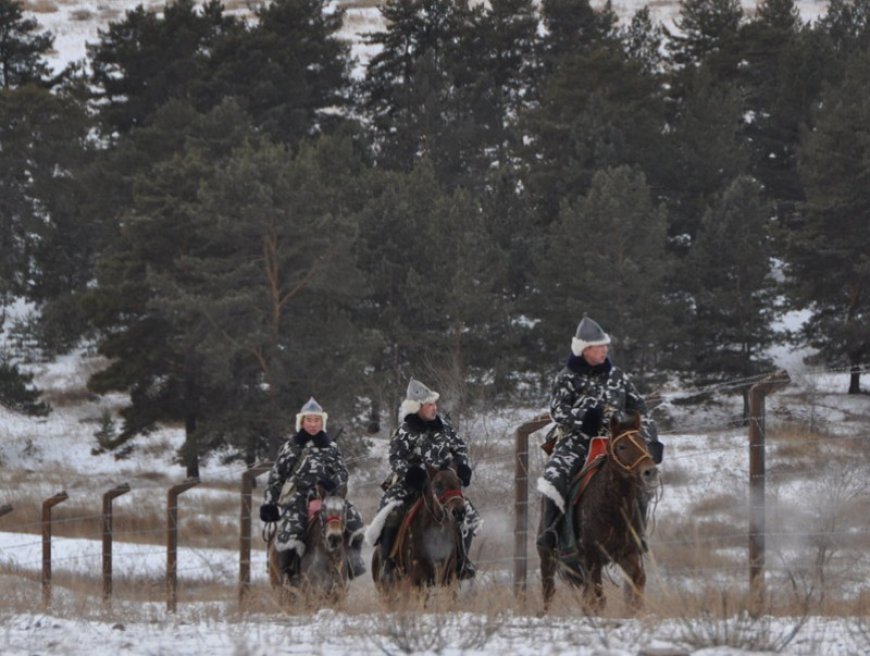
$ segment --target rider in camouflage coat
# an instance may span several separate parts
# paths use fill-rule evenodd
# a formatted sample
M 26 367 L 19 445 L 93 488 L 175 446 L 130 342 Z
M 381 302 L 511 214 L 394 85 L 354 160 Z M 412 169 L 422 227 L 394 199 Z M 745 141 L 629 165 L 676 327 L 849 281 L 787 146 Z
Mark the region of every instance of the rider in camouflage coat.
M 380 544 L 384 576 L 390 576 L 395 566 L 393 559 L 389 557 L 405 508 L 401 507 L 416 494 L 404 481 L 409 470 L 414 466 L 424 467 L 429 464 L 438 469 L 450 466 L 455 468 L 463 486 L 468 487 L 472 473 L 468 463 L 467 446 L 448 422 L 438 415 L 436 402 L 440 395 L 415 379 L 411 379 L 399 415 L 403 421 L 390 442 L 389 461 L 392 473 L 385 484 L 389 486 L 379 505 L 378 513 L 365 533 L 370 545 Z M 469 500 L 465 497 L 465 518 L 461 527 L 464 553 L 458 564 L 458 572 L 461 578 L 473 578 L 475 570 L 468 556 L 471 542 L 481 525 L 481 518 Z
M 555 378 L 550 399 L 550 416 L 557 425 L 556 430 L 559 437 L 542 477 L 538 481 L 538 489 L 545 497 L 543 530 L 537 541 L 539 546 L 555 548 L 558 540 L 556 527 L 565 511 L 570 482 L 584 465 L 590 439 L 600 433 L 603 418 L 610 415 L 640 413 L 642 417 L 642 434 L 650 446 L 651 451 L 660 461 L 661 449 L 654 420 L 646 416 L 646 403 L 625 373 L 613 365 L 607 355 L 610 338 L 595 321 L 584 316 L 572 341 L 572 352 L 565 366 Z
M 281 521 L 278 532 L 276 546 L 281 558 L 281 567 L 293 579 L 299 558 L 304 555 L 306 547 L 304 541 L 308 520 L 308 502 L 315 494 L 318 483 L 329 491 L 336 490 L 344 497 L 347 487 L 348 471 L 339 448 L 324 431 L 328 415 L 312 397 L 296 417 L 296 433 L 282 447 L 270 472 L 261 509 L 261 519 L 265 522 Z M 352 575 L 357 576 L 366 571 L 360 553 L 364 531 L 364 524 L 359 512 L 350 502 L 346 501 L 346 524 L 345 535 L 350 547 Z

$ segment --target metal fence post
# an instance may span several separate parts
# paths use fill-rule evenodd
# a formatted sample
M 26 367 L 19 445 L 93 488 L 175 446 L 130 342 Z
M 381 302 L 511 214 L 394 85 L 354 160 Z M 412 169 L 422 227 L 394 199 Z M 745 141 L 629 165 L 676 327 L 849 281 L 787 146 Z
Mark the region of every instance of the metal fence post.
M 788 373 L 780 370 L 751 387 L 749 395 L 750 405 L 749 441 L 750 450 L 749 457 L 750 472 L 749 565 L 750 602 L 752 613 L 758 615 L 762 610 L 765 594 L 764 576 L 766 515 L 765 504 L 765 397 L 771 392 L 788 384 L 790 380 Z
M 194 478 L 169 488 L 167 495 L 167 568 L 166 572 L 167 608 L 168 612 L 175 612 L 177 608 L 177 501 L 179 495 L 200 483 L 199 479 Z
M 130 491 L 130 484 L 124 483 L 104 493 L 102 499 L 102 564 L 103 586 L 103 602 L 107 604 L 112 594 L 112 548 L 113 540 L 112 529 L 113 521 L 112 500 L 117 497 Z
M 252 491 L 256 477 L 272 468 L 272 462 L 267 461 L 251 467 L 242 474 L 241 487 L 240 540 L 239 581 L 239 604 L 243 604 L 246 595 L 250 589 L 251 571 L 251 539 L 252 519 L 251 515 L 252 503 Z
M 51 560 L 51 535 L 52 531 L 51 508 L 56 505 L 68 499 L 67 491 L 61 491 L 50 498 L 45 500 L 42 505 L 42 552 L 43 556 L 42 579 L 43 605 L 49 606 L 51 602 L 52 591 L 51 582 L 52 573 Z
M 543 415 L 523 424 L 515 430 L 515 508 L 514 549 L 514 578 L 513 585 L 515 597 L 525 595 L 527 579 L 527 564 L 528 508 L 529 504 L 528 493 L 528 439 L 530 434 L 539 430 L 551 422 L 549 415 Z

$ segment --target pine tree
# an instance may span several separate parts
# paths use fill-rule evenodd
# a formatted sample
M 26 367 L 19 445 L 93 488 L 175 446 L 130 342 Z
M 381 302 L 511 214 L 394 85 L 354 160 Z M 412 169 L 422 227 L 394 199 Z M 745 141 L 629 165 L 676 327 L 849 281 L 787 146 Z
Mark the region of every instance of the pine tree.
M 185 104 L 169 104 L 158 112 L 151 127 L 130 134 L 156 153 L 163 137 L 171 137 L 179 151 L 168 149 L 157 159 L 143 158 L 141 151 L 129 209 L 123 214 L 116 238 L 104 250 L 97 269 L 97 284 L 85 298 L 87 311 L 100 335 L 99 352 L 110 359 L 111 365 L 91 377 L 88 387 L 99 393 L 118 391 L 130 393 L 131 404 L 121 412 L 124 423 L 119 439 L 151 431 L 159 421 L 183 421 L 187 438 L 180 455 L 189 476 L 198 476 L 200 456 L 209 449 L 198 426 L 211 408 L 227 401 L 222 389 L 212 381 L 199 348 L 207 332 L 207 323 L 190 312 L 179 312 L 171 289 L 167 289 L 165 278 L 179 272 L 179 261 L 200 243 L 204 236 L 195 232 L 194 217 L 201 185 L 213 175 L 216 166 L 251 135 L 248 119 L 230 102 L 202 117 Z
M 0 0 L 0 88 L 9 89 L 32 83 L 47 85 L 50 72 L 45 56 L 53 47 L 53 37 L 50 32 L 37 33 L 38 25 L 37 20 L 30 18 L 24 18 L 22 4 L 19 0 Z
M 771 210 L 757 182 L 745 175 L 734 180 L 702 219 L 697 239 L 690 252 L 685 289 L 692 295 L 694 314 L 688 332 L 693 346 L 685 351 L 693 357 L 691 369 L 703 382 L 743 379 L 768 370 L 773 366 L 765 352 L 774 342 L 772 326 L 778 289 L 772 275 L 770 227 Z M 748 385 L 744 390 L 744 416 L 748 416 Z
M 339 35 L 345 11 L 324 0 L 272 0 L 255 9 L 256 21 L 243 29 L 224 30 L 209 53 L 205 71 L 199 80 L 196 91 L 197 106 L 202 110 L 215 106 L 224 98 L 232 97 L 273 140 L 293 144 L 308 136 L 334 132 L 349 121 L 342 110 L 349 106 L 351 89 L 350 70 L 350 47 Z
M 637 166 L 646 171 L 660 166 L 660 154 L 665 116 L 659 79 L 644 71 L 640 62 L 628 58 L 620 47 L 600 47 L 588 55 L 566 56 L 560 67 L 549 75 L 539 106 L 525 114 L 523 124 L 529 144 L 523 158 L 528 167 L 526 179 L 539 221 L 546 226 L 558 215 L 561 200 L 586 193 L 596 170 L 623 165 Z
M 178 312 L 188 312 L 208 327 L 199 349 L 211 376 L 226 390 L 246 400 L 243 405 L 230 399 L 224 408 L 211 408 L 205 430 L 222 433 L 245 454 L 265 448 L 274 456 L 288 430 L 288 409 L 297 407 L 312 394 L 330 408 L 331 421 L 349 420 L 356 415 L 356 399 L 363 391 L 351 383 L 362 379 L 367 350 L 365 334 L 350 322 L 351 314 L 365 294 L 364 278 L 356 268 L 352 251 L 356 236 L 352 194 L 345 189 L 360 172 L 348 139 L 335 143 L 324 137 L 315 144 L 305 145 L 295 154 L 280 145 L 250 144 L 236 151 L 202 189 L 194 229 L 204 238 L 165 280 Z M 265 444 L 250 444 L 254 437 L 265 439 Z
M 852 371 L 849 393 L 860 393 L 860 374 L 870 355 L 870 224 L 867 220 L 870 204 L 867 183 L 870 158 L 870 91 L 866 83 L 870 70 L 870 56 L 864 53 L 856 56 L 848 63 L 843 83 L 825 90 L 815 114 L 812 128 L 804 134 L 799 153 L 799 169 L 807 199 L 790 230 L 788 270 L 792 284 L 789 296 L 794 307 L 809 308 L 812 313 L 802 332 L 803 341 L 821 350 L 828 366 L 846 365 Z
M 596 172 L 587 194 L 563 205 L 558 222 L 552 225 L 536 259 L 535 286 L 539 296 L 529 316 L 540 320 L 536 328 L 540 352 L 547 355 L 545 362 L 557 362 L 567 351 L 574 328 L 585 312 L 593 317 L 615 337 L 614 352 L 619 364 L 642 377 L 654 373 L 668 353 L 669 330 L 665 283 L 672 267 L 666 249 L 667 217 L 664 209 L 655 202 L 644 175 L 626 166 Z
M 10 295 L 22 296 L 40 304 L 75 294 L 83 289 L 90 279 L 95 238 L 91 225 L 81 211 L 82 200 L 87 192 L 79 175 L 93 152 L 86 139 L 91 125 L 84 108 L 76 99 L 61 91 L 54 93 L 44 88 L 29 85 L 13 89 L 0 89 L 0 249 L 5 255 L 0 261 L 0 298 Z
M 123 133 L 135 126 L 141 126 L 161 106 L 170 100 L 194 102 L 207 70 L 206 63 L 208 55 L 223 34 L 240 28 L 234 18 L 224 16 L 220 0 L 209 0 L 203 12 L 199 12 L 195 0 L 175 0 L 165 6 L 162 15 L 141 5 L 126 12 L 123 20 L 111 23 L 106 31 L 100 30 L 98 43 L 88 45 L 88 55 L 93 72 L 91 77 L 101 117 L 105 123 L 107 134 Z M 212 107 L 200 107 L 204 112 Z
M 713 201 L 735 178 L 747 172 L 750 162 L 743 133 L 743 105 L 740 90 L 732 84 L 717 84 L 703 67 L 692 75 L 685 99 L 682 103 L 667 135 L 667 149 L 654 173 L 656 186 L 667 190 L 667 199 L 671 221 L 670 231 L 677 251 L 681 251 L 697 235 L 700 219 Z
M 472 70 L 468 61 L 479 50 L 474 29 L 481 13 L 480 9 L 470 10 L 467 0 L 387 0 L 380 8 L 387 30 L 369 35 L 367 43 L 380 46 L 381 50 L 370 60 L 363 83 L 363 113 L 372 121 L 378 164 L 390 169 L 410 171 L 420 159 L 427 159 L 443 184 L 451 185 L 470 168 L 474 168 L 481 151 L 472 144 L 476 124 L 473 107 L 477 100 L 470 83 L 478 77 L 469 74 Z
M 675 25 L 679 32 L 675 34 L 667 32 L 668 37 L 666 46 L 674 66 L 678 69 L 692 69 L 704 64 L 710 69 L 716 79 L 728 80 L 733 78 L 738 63 L 737 48 L 739 28 L 744 16 L 739 0 L 681 0 L 679 4 L 680 10 Z

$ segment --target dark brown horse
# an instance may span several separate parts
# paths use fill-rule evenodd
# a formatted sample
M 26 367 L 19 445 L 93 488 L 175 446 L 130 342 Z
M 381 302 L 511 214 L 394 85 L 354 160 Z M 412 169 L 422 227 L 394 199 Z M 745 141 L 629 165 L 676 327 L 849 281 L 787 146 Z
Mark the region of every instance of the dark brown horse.
M 457 564 L 461 542 L 460 526 L 465 516 L 465 503 L 461 490 L 461 483 L 456 473 L 451 468 L 439 470 L 429 466 L 427 479 L 418 498 L 407 510 L 393 548 L 396 565 L 395 577 L 390 580 L 382 580 L 380 550 L 374 550 L 372 562 L 372 575 L 378 589 L 387 596 L 394 594 L 402 586 L 420 589 L 434 585 L 449 586 L 457 580 Z
M 274 589 L 280 589 L 285 601 L 300 596 L 303 600 L 316 601 L 324 600 L 333 603 L 341 602 L 347 593 L 348 570 L 348 553 L 344 535 L 346 518 L 344 498 L 338 495 L 328 495 L 318 486 L 319 497 L 313 498 L 309 504 L 309 520 L 305 538 L 306 550 L 299 562 L 299 577 L 298 586 L 286 580 L 286 575 L 280 568 L 274 532 L 268 536 L 268 556 L 270 581 Z
M 643 560 L 645 548 L 645 534 L 644 500 L 650 498 L 658 484 L 658 470 L 640 432 L 641 421 L 638 415 L 630 421 L 621 423 L 615 418 L 611 419 L 610 438 L 606 438 L 606 455 L 588 466 L 581 474 L 580 493 L 570 495 L 568 513 L 565 520 L 572 529 L 577 551 L 570 558 L 549 549 L 539 547 L 544 603 L 548 607 L 554 593 L 554 576 L 557 570 L 571 585 L 583 588 L 585 602 L 593 610 L 601 610 L 605 604 L 602 582 L 602 570 L 611 563 L 617 564 L 625 574 L 624 590 L 626 601 L 630 608 L 637 609 L 641 606 L 646 579 Z M 590 476 L 584 490 L 582 481 L 585 472 Z

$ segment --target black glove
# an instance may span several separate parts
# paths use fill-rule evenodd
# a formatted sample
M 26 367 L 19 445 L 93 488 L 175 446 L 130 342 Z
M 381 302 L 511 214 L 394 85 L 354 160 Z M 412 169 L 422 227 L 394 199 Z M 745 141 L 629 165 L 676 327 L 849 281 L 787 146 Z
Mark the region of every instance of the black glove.
M 412 465 L 406 472 L 404 480 L 407 487 L 417 492 L 421 492 L 428 479 L 428 474 L 426 470 L 418 465 Z
M 599 404 L 586 410 L 586 412 L 581 423 L 581 432 L 591 438 L 599 435 L 601 430 L 604 414 L 604 408 Z
M 327 479 L 322 479 L 318 481 L 317 485 L 321 487 L 327 495 L 332 494 L 337 488 L 337 484 L 331 480 Z
M 270 523 L 279 521 L 280 517 L 280 513 L 278 507 L 273 504 L 263 504 L 260 508 L 260 519 L 265 523 Z
M 655 464 L 660 464 L 663 459 L 664 444 L 657 440 L 653 440 L 655 441 L 650 441 L 647 445 L 652 458 Z
M 472 470 L 468 465 L 463 463 L 458 463 L 456 472 L 464 488 L 465 487 L 469 487 L 472 475 Z

